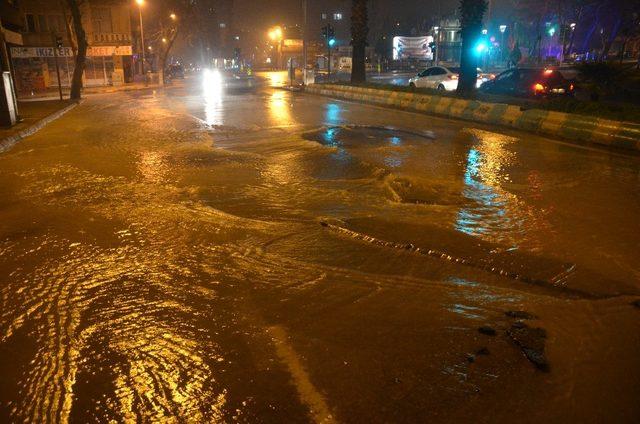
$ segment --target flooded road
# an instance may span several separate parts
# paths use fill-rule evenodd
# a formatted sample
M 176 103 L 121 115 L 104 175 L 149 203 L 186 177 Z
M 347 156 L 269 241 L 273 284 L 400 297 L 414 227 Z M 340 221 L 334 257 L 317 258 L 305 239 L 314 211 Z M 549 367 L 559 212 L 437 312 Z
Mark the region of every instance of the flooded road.
M 640 292 L 640 160 L 484 126 L 354 104 L 275 89 L 284 74 L 269 74 L 253 88 L 226 86 L 196 79 L 166 90 L 94 96 L 56 122 L 0 156 L 0 422 L 547 422 L 639 422 L 640 404 Z

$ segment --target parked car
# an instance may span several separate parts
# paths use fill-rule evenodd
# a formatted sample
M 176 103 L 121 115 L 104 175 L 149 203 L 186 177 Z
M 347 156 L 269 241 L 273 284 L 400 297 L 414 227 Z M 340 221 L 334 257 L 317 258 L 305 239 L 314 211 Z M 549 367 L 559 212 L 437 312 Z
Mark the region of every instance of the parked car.
M 428 68 L 409 80 L 409 86 L 413 88 L 431 88 L 444 91 L 453 91 L 457 89 L 460 68 L 454 67 L 435 66 Z M 479 68 L 477 69 L 478 75 L 477 84 L 478 88 L 482 83 L 491 79 L 496 76 L 491 74 L 485 73 Z
M 479 90 L 486 93 L 525 97 L 537 97 L 560 96 L 573 95 L 575 87 L 573 83 L 565 78 L 558 70 L 534 68 L 524 69 L 513 68 L 503 72 L 493 79 L 482 84 Z

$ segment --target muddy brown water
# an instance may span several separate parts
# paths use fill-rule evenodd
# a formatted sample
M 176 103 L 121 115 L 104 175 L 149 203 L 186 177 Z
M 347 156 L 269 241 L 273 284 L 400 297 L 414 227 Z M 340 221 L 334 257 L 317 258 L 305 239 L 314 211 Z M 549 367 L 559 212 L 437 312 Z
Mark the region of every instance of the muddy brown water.
M 639 243 L 640 175 L 638 159 L 566 145 L 529 135 L 269 89 L 231 93 L 187 81 L 187 85 L 164 91 L 95 96 L 41 132 L 0 156 L 0 422 L 497 422 L 637 422 L 640 417 L 640 310 L 631 304 L 640 297 Z M 531 362 L 543 353 L 547 368 Z

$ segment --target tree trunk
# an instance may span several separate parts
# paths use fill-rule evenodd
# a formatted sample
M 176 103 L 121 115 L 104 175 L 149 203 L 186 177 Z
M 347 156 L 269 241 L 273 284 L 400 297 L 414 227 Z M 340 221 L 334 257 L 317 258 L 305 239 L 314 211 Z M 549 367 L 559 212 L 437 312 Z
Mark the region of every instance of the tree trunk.
M 351 83 L 362 83 L 366 81 L 366 50 L 368 31 L 367 0 L 353 0 L 352 9 L 351 25 L 352 45 L 353 49 L 352 58 L 352 64 Z
M 72 17 L 75 36 L 76 36 L 77 46 L 77 52 L 75 60 L 75 65 L 72 80 L 70 99 L 73 100 L 79 100 L 81 97 L 82 83 L 82 79 L 85 66 L 86 54 L 88 45 L 87 44 L 86 35 L 82 25 L 82 19 L 80 10 L 78 0 L 67 0 Z
M 478 59 L 476 53 L 476 42 L 481 29 L 482 28 L 463 28 L 462 33 L 462 38 L 460 70 L 457 92 L 465 96 L 472 94 L 475 91 L 477 79 L 477 63 Z
M 169 54 L 170 51 L 177 37 L 178 32 L 177 28 L 175 31 L 173 31 L 167 42 L 166 47 L 163 51 L 161 57 L 160 63 L 161 67 L 161 71 L 164 75 L 164 70 L 166 69 L 167 61 Z
M 461 17 L 461 32 L 462 38 L 460 72 L 458 83 L 457 92 L 463 96 L 470 96 L 475 92 L 477 81 L 477 63 L 478 57 L 477 44 L 481 39 L 481 33 L 483 17 L 488 5 L 485 0 L 461 0 L 459 9 Z
M 618 17 L 615 22 L 610 34 L 609 35 L 604 44 L 602 56 L 604 61 L 606 60 L 610 51 L 611 47 L 617 36 L 622 22 L 622 18 Z

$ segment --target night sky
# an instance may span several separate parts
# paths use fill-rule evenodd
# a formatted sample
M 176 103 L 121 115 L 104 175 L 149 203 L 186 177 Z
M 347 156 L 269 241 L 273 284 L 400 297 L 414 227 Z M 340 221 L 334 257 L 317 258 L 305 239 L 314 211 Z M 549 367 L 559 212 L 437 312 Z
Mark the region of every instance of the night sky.
M 236 22 L 244 27 L 252 27 L 257 26 L 264 27 L 281 23 L 299 23 L 301 19 L 301 0 L 270 0 L 266 1 L 246 0 L 236 0 L 235 11 Z M 460 2 L 456 0 L 374 0 L 377 4 L 375 8 L 385 10 L 394 19 L 401 19 L 409 17 L 436 15 L 440 11 L 445 14 L 453 12 Z M 351 1 L 329 0 L 309 0 L 310 8 L 313 3 L 317 8 L 327 4 L 329 9 L 340 9 L 346 15 L 349 11 Z M 493 0 L 494 14 L 503 15 L 509 7 L 511 0 Z

